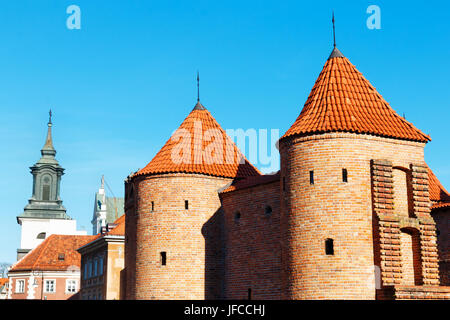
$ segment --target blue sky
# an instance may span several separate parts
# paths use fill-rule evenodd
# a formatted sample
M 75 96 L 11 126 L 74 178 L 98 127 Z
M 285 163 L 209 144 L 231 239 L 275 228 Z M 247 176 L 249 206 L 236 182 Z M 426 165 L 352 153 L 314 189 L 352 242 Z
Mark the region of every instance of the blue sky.
M 0 226 L 0 261 L 14 262 L 20 239 L 20 228 L 16 221 L 31 194 L 32 178 L 28 168 L 39 159 L 45 136 L 49 107 L 53 110 L 54 142 L 59 162 L 66 170 L 62 183 L 61 196 L 69 214 L 89 231 L 95 193 L 103 173 L 115 196 L 123 196 L 123 180 L 129 173 L 145 166 L 193 108 L 196 98 L 195 73 L 200 69 L 202 102 L 224 128 L 279 129 L 282 135 L 297 117 L 332 48 L 331 10 L 335 10 L 337 46 L 378 90 L 396 111 L 433 138 L 426 148 L 426 160 L 445 186 L 450 189 L 450 143 L 448 138 L 450 51 L 450 4 L 446 1 L 237 1 L 40 1 L 0 1 L 0 112 L 0 142 L 3 150 L 0 159 Z M 66 28 L 67 8 L 72 3 L 81 8 L 81 30 L 70 30 Z M 368 30 L 366 8 L 373 3 L 381 8 L 381 30 Z

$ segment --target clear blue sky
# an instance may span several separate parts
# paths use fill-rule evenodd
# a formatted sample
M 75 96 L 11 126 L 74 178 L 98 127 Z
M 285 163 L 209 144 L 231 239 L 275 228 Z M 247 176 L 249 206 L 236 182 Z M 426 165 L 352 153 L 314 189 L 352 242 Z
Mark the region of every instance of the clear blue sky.
M 0 142 L 3 150 L 0 159 L 0 261 L 14 262 L 20 239 L 20 228 L 16 221 L 31 194 L 32 178 L 28 170 L 39 158 L 44 141 L 49 107 L 53 110 L 54 142 L 59 162 L 66 170 L 62 183 L 62 200 L 70 215 L 89 231 L 95 193 L 103 173 L 116 196 L 123 196 L 123 180 L 131 172 L 146 165 L 194 106 L 196 97 L 195 72 L 200 69 L 202 101 L 224 128 L 279 129 L 282 135 L 297 117 L 332 47 L 331 10 L 335 10 L 338 47 L 372 83 L 396 111 L 433 138 L 426 148 L 426 160 L 446 187 L 450 189 L 450 145 L 448 132 L 450 95 L 449 85 L 450 63 L 450 6 L 448 1 L 190 1 L 48 1 L 0 1 Z M 81 30 L 66 29 L 66 7 L 76 3 L 81 9 Z M 367 6 L 377 4 L 381 10 L 381 31 L 366 28 Z

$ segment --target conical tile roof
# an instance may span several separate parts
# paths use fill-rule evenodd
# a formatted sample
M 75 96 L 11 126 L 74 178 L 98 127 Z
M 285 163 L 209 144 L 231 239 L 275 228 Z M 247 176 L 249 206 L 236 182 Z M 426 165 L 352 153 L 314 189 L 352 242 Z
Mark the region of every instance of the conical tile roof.
M 336 47 L 325 64 L 300 114 L 294 123 L 281 139 L 295 135 L 304 135 L 331 132 L 346 132 L 366 134 L 371 134 L 379 136 L 424 142 L 431 141 L 430 137 L 422 132 L 396 113 L 370 83 Z
M 260 175 L 260 173 L 242 154 L 235 144 L 217 122 L 207 109 L 200 103 L 199 101 L 191 112 L 176 131 L 146 167 L 138 171 L 134 176 L 159 174 L 166 173 L 192 173 L 231 178 L 237 178 Z

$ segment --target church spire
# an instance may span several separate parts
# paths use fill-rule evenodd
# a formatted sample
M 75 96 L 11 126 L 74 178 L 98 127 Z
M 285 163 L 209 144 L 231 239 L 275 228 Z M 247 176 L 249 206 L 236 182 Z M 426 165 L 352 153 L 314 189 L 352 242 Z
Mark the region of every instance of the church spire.
M 47 135 L 45 143 L 41 151 L 42 156 L 52 156 L 54 157 L 56 153 L 56 151 L 54 148 L 52 140 L 52 114 L 51 109 L 49 112 L 49 119 L 48 124 Z

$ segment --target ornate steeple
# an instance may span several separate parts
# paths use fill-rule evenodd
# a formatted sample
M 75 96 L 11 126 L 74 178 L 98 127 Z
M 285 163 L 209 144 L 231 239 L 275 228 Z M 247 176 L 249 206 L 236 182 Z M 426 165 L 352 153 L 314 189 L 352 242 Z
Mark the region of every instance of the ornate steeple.
M 49 156 L 53 157 L 56 155 L 56 151 L 54 148 L 52 138 L 52 123 L 51 119 L 52 115 L 51 109 L 49 112 L 49 119 L 48 124 L 47 135 L 45 143 L 41 151 L 42 156 Z
M 60 198 L 60 187 L 61 177 L 64 173 L 64 169 L 59 164 L 55 158 L 56 152 L 53 145 L 52 136 L 52 113 L 50 109 L 46 140 L 41 152 L 42 156 L 34 166 L 30 167 L 33 178 L 33 184 L 32 195 L 28 202 L 29 202 L 21 215 L 17 217 L 20 224 L 22 218 L 62 219 L 71 219 L 68 216 Z

